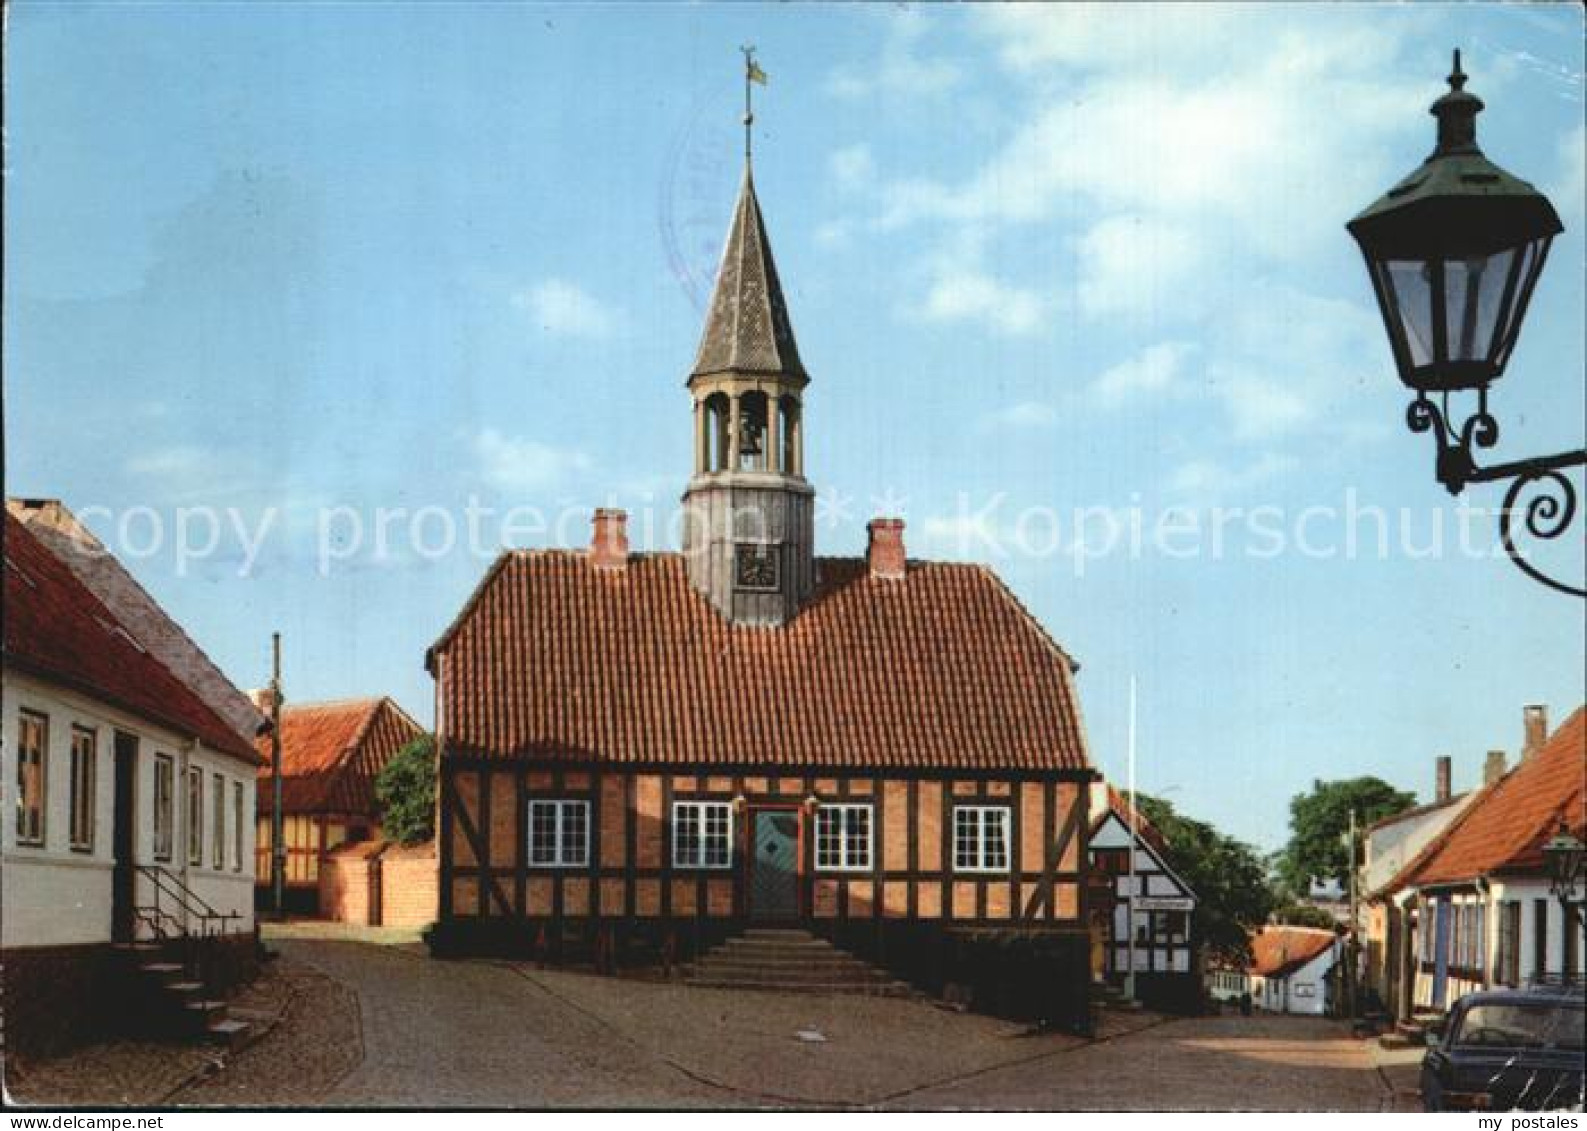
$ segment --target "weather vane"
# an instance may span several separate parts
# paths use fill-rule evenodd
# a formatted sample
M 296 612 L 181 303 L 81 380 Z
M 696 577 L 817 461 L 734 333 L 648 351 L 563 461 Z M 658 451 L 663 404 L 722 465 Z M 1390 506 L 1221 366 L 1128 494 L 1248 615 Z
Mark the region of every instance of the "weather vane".
M 768 77 L 755 60 L 756 47 L 752 44 L 747 44 L 740 47 L 745 59 L 745 109 L 743 119 L 745 131 L 745 156 L 747 165 L 751 158 L 751 130 L 754 119 L 752 107 L 752 84 L 767 85 Z

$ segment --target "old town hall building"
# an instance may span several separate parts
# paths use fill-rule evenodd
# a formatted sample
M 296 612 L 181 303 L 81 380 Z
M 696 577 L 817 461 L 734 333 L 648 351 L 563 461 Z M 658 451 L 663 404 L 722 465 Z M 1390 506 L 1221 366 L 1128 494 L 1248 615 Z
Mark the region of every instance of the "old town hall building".
M 698 353 L 687 381 L 693 409 L 693 475 L 685 488 L 682 552 L 629 552 L 623 512 L 598 510 L 588 550 L 520 550 L 503 553 L 426 658 L 436 682 L 440 767 L 440 917 L 430 941 L 438 951 L 585 949 L 607 965 L 640 948 L 680 958 L 753 926 L 799 926 L 923 982 L 941 981 L 968 940 L 1040 937 L 1052 977 L 1084 998 L 1087 950 L 1083 902 L 1092 778 L 1069 657 L 988 567 L 907 559 L 901 519 L 872 520 L 865 558 L 818 557 L 814 541 L 814 488 L 804 473 L 805 395 L 811 383 L 799 355 L 750 170 L 747 164 Z

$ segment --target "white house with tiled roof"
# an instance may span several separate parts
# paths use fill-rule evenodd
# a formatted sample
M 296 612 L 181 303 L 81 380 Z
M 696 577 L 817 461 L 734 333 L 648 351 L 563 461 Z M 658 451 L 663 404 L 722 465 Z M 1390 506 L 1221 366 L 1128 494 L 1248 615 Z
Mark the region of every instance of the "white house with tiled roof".
M 1403 961 L 1412 1010 L 1444 1010 L 1464 993 L 1497 986 L 1523 986 L 1536 980 L 1583 979 L 1587 972 L 1587 941 L 1583 937 L 1584 903 L 1580 885 L 1568 908 L 1553 894 L 1543 855 L 1543 845 L 1563 828 L 1578 838 L 1587 838 L 1587 709 L 1579 708 L 1550 735 L 1542 707 L 1528 708 L 1528 740 L 1518 765 L 1483 787 L 1457 817 L 1422 849 L 1384 889 L 1405 918 Z
M 151 601 L 134 615 L 100 598 L 69 563 L 65 549 L 8 508 L 4 516 L 4 620 L 0 779 L 6 783 L 7 806 L 0 838 L 0 968 L 8 1050 L 49 1050 L 103 1034 L 109 1022 L 127 1022 L 118 950 L 161 937 L 177 941 L 202 937 L 206 968 L 199 990 L 217 986 L 254 962 L 252 837 L 256 756 L 251 733 L 243 734 L 167 659 L 185 637 Z

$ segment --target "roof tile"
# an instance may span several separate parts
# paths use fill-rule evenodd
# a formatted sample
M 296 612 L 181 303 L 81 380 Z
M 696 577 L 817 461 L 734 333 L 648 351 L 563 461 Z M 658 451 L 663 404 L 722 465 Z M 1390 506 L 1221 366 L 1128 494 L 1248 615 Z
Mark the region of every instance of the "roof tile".
M 1069 770 L 1089 769 L 1069 659 L 988 569 L 970 565 L 911 562 L 903 582 L 871 579 L 862 559 L 819 558 L 817 591 L 791 622 L 779 628 L 732 626 L 690 586 L 679 554 L 634 554 L 625 570 L 595 570 L 578 551 L 515 551 L 499 561 L 431 655 L 441 681 L 441 726 L 450 756 L 704 765 Z

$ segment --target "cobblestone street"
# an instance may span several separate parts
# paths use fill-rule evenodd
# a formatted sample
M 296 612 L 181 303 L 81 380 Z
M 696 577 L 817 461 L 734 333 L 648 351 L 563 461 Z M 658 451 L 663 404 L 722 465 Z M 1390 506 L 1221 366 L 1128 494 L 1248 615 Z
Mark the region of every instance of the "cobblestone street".
M 1089 1042 L 913 1000 L 787 995 L 697 989 L 675 984 L 612 979 L 509 963 L 433 961 L 413 947 L 297 938 L 277 939 L 287 971 L 326 978 L 313 1010 L 295 1009 L 267 1039 L 236 1056 L 227 1067 L 172 1098 L 178 1103 L 440 1106 L 751 1106 L 952 1108 L 1382 1110 L 1393 1098 L 1366 1042 L 1352 1040 L 1333 1022 L 1277 1017 L 1168 1020 L 1146 1013 L 1108 1012 L 1100 1040 Z M 290 1048 L 297 1068 L 273 1071 L 283 1048 Z
M 263 1037 L 213 1070 L 193 1072 L 209 1054 L 185 1046 L 107 1045 L 32 1067 L 19 1097 L 33 1103 L 466 1107 L 700 1107 L 1315 1110 L 1379 1111 L 1396 1107 L 1396 1097 L 1370 1043 L 1350 1039 L 1335 1022 L 1287 1017 L 1168 1019 L 1146 1013 L 1108 1011 L 1098 1041 L 1030 1031 L 1020 1025 L 907 999 L 789 995 L 694 988 L 672 983 L 606 978 L 504 962 L 441 962 L 398 936 L 381 945 L 339 937 L 316 938 L 309 926 L 274 936 L 282 955 L 265 980 L 275 1014 Z

